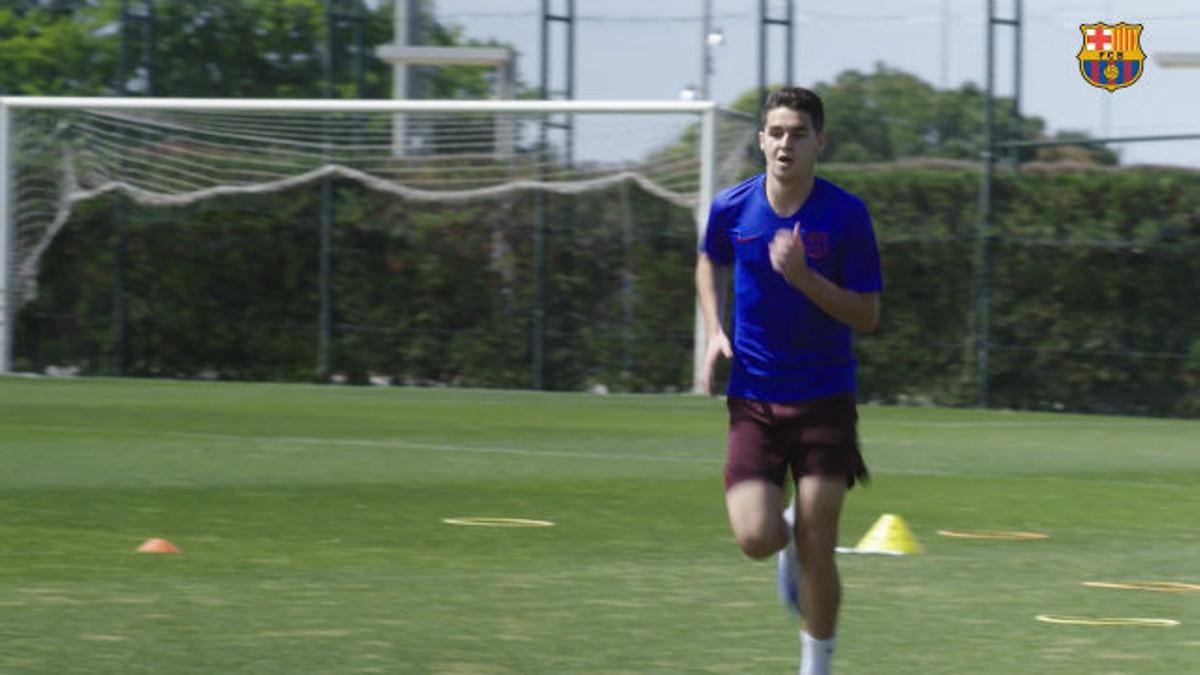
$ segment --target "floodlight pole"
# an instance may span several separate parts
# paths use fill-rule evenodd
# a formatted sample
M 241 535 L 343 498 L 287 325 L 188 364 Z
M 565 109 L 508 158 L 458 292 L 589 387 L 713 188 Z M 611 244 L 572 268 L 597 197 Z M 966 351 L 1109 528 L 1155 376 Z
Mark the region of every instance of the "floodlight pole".
M 996 25 L 1007 26 L 1011 27 L 1013 31 L 1013 80 L 1012 107 L 1010 112 L 1008 140 L 1015 140 L 1021 137 L 1021 101 L 1023 62 L 1023 0 L 1014 0 L 1014 17 L 1010 19 L 996 19 Z M 1014 150 L 1008 156 L 1009 167 L 1016 168 L 1020 162 L 1018 152 Z
M 318 293 L 319 297 L 315 376 L 318 381 L 325 381 L 329 376 L 329 354 L 332 341 L 332 317 L 334 300 L 332 290 L 333 229 L 335 224 L 333 179 L 329 175 L 321 178 L 318 242 Z M 350 12 L 338 11 L 335 5 L 339 0 L 325 0 L 326 44 L 322 54 L 323 99 L 335 99 L 336 53 L 339 47 L 336 33 L 340 21 L 349 21 L 353 27 L 354 53 L 352 69 L 357 98 L 361 99 L 365 92 L 364 63 L 364 18 L 362 0 L 349 0 L 352 6 Z M 333 161 L 330 149 L 332 144 L 328 118 L 324 117 L 322 127 L 322 140 L 326 164 Z
M 156 14 L 154 0 L 146 0 L 142 13 L 130 11 L 128 0 L 122 0 L 120 7 L 120 42 L 118 60 L 118 90 L 121 96 L 129 96 L 129 43 L 134 24 L 140 25 L 140 67 L 144 69 L 145 82 L 142 92 L 148 96 L 154 96 L 156 91 L 154 47 Z M 127 240 L 125 230 L 125 221 L 128 216 L 128 200 L 122 195 L 117 197 L 113 227 L 115 242 L 114 258 L 113 315 L 115 330 L 113 349 L 115 375 L 125 376 L 129 363 L 127 295 L 126 290 L 127 268 Z M 126 131 L 121 130 L 121 148 L 125 147 L 124 139 Z
M 315 379 L 323 383 L 329 376 L 329 350 L 332 339 L 332 231 L 334 224 L 332 179 L 328 176 L 321 178 L 318 229 L 318 330 L 316 350 Z M 328 99 L 334 98 L 334 52 L 336 48 L 336 19 L 332 0 L 325 0 L 326 45 L 322 53 L 322 97 Z M 331 142 L 328 116 L 322 116 L 322 137 L 323 161 L 327 163 L 331 162 L 330 150 Z
M 542 99 L 549 100 L 558 97 L 573 100 L 575 96 L 575 0 L 566 0 L 566 13 L 556 14 L 550 10 L 550 0 L 542 0 L 540 95 Z M 550 26 L 555 23 L 562 23 L 566 30 L 565 41 L 566 64 L 564 78 L 564 89 L 560 91 L 551 91 L 550 58 Z M 566 135 L 565 159 L 568 167 L 573 166 L 574 152 L 573 143 L 574 133 L 572 117 L 568 114 L 565 122 L 542 122 L 543 134 L 547 127 L 564 129 Z
M 699 95 L 700 100 L 711 100 L 710 84 L 713 67 L 712 51 L 713 47 L 710 43 L 710 37 L 712 33 L 712 0 L 704 0 L 704 5 L 702 25 L 701 80 Z
M 768 88 L 767 71 L 768 28 L 773 25 L 783 26 L 785 30 L 785 84 L 791 87 L 794 83 L 794 6 L 793 0 L 786 0 L 785 9 L 785 18 L 773 18 L 768 16 L 767 0 L 760 0 L 759 5 L 758 73 L 759 95 L 759 108 L 765 103 Z
M 118 89 L 122 95 L 128 95 L 128 84 L 129 44 L 133 23 L 140 26 L 141 67 L 145 69 L 146 80 L 143 93 L 148 96 L 154 96 L 156 92 L 156 62 L 154 49 L 155 37 L 156 11 L 154 0 L 145 0 L 143 11 L 139 13 L 130 10 L 128 0 L 122 0 L 120 6 L 120 38 L 118 72 Z
M 540 96 L 547 101 L 554 95 L 560 95 L 571 101 L 575 98 L 575 0 L 566 0 L 566 13 L 558 14 L 551 12 L 550 0 L 541 0 L 542 14 L 540 40 L 541 61 L 540 66 Z M 544 191 L 538 191 L 535 195 L 534 252 L 534 304 L 532 314 L 531 343 L 531 388 L 541 390 L 545 387 L 544 354 L 547 295 L 546 262 L 546 235 L 548 227 L 546 195 Z M 566 57 L 565 90 L 552 93 L 550 86 L 550 28 L 553 23 L 562 23 L 566 29 L 565 51 Z M 568 114 L 565 122 L 552 122 L 543 118 L 539 127 L 539 152 L 543 159 L 538 163 L 541 180 L 545 180 L 545 167 L 549 152 L 549 128 L 553 127 L 565 130 L 565 164 L 569 168 L 573 167 L 573 117 Z
M 993 22 L 995 5 L 994 0 L 987 0 L 988 16 L 986 32 L 984 116 L 984 146 L 981 153 L 981 174 L 979 192 L 978 219 L 974 255 L 976 296 L 974 300 L 974 341 L 977 391 L 976 402 L 979 407 L 986 408 L 988 395 L 989 319 L 988 315 L 990 300 L 988 292 L 990 258 L 988 248 L 989 227 L 991 218 L 992 198 L 991 192 L 994 178 L 995 158 L 994 152 L 995 142 L 994 112 L 993 108 L 995 68 Z
M 12 342 L 14 333 L 15 313 L 15 293 L 11 287 L 15 280 L 13 265 L 14 258 L 13 251 L 15 201 L 12 195 L 12 168 L 11 109 L 4 101 L 0 99 L 0 375 L 12 373 Z
M 1015 0 L 1014 18 L 1006 19 L 996 16 L 995 0 L 986 0 L 987 18 L 985 29 L 985 72 L 986 86 L 983 99 L 984 113 L 984 146 L 981 152 L 981 171 L 976 239 L 974 257 L 975 266 L 974 339 L 977 392 L 977 405 L 982 408 L 988 407 L 989 389 L 990 328 L 990 278 L 991 274 L 990 233 L 993 205 L 993 190 L 997 148 L 1001 147 L 997 140 L 994 115 L 995 81 L 995 30 L 997 26 L 1008 26 L 1014 28 L 1014 83 L 1013 106 L 1007 132 L 1012 135 L 1019 135 L 1021 74 L 1021 0 Z M 1016 147 L 1005 143 L 1003 147 L 1010 151 L 1010 163 L 1014 169 L 1018 160 Z

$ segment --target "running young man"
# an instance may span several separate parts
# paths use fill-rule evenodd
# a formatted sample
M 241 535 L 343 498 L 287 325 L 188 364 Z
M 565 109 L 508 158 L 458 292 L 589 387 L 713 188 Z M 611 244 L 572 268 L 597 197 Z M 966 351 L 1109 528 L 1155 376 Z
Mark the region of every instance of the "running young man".
M 696 285 L 707 332 L 706 356 L 700 384 L 713 394 L 713 368 L 719 357 L 732 358 L 726 399 L 730 417 L 725 482 L 727 508 L 734 536 L 745 554 L 758 560 L 779 552 L 779 592 L 786 605 L 803 616 L 801 675 L 824 675 L 830 672 L 841 589 L 835 558 L 838 522 L 845 493 L 868 473 L 858 447 L 855 384 L 856 363 L 851 350 L 851 329 L 871 333 L 878 325 L 882 279 L 876 242 L 868 211 L 860 199 L 814 174 L 818 155 L 825 145 L 823 104 L 817 94 L 802 88 L 784 88 L 767 98 L 758 140 L 766 161 L 766 172 L 723 191 L 714 198 L 696 269 Z M 732 341 L 721 326 L 729 277 L 733 276 Z M 796 501 L 783 512 L 784 480 L 790 466 Z

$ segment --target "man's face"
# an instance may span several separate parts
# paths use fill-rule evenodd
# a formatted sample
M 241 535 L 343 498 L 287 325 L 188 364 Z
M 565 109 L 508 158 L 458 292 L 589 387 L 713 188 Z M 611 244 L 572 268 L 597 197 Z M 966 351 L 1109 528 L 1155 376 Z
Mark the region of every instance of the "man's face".
M 814 129 L 809 114 L 786 107 L 777 107 L 767 112 L 764 127 L 759 133 L 759 143 L 765 159 L 768 174 L 780 181 L 787 182 L 804 179 L 813 175 L 818 154 L 825 147 L 825 136 Z

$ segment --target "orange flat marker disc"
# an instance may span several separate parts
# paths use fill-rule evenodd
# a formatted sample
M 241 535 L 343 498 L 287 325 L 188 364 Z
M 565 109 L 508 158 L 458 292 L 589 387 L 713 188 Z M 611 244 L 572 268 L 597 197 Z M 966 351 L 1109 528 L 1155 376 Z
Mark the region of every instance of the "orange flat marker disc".
M 159 538 L 152 538 L 147 540 L 137 548 L 137 552 L 142 553 L 161 553 L 180 554 L 181 550 L 168 540 Z

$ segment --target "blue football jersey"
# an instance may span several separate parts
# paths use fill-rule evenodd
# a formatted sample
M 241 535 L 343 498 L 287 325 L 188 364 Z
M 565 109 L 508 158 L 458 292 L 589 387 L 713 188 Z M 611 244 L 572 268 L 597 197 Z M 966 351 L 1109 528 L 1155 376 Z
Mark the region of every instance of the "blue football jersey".
M 877 245 L 868 209 L 859 198 L 828 181 L 818 177 L 808 198 L 796 213 L 784 218 L 775 213 L 766 198 L 765 175 L 760 174 L 719 193 L 712 203 L 706 230 L 700 249 L 716 265 L 732 265 L 733 302 L 731 339 L 733 354 L 727 395 L 769 401 L 800 401 L 855 391 L 856 364 L 851 348 L 851 328 L 832 318 L 770 266 L 768 245 L 777 230 L 800 225 L 809 266 L 842 288 L 860 292 L 881 292 L 883 284 Z

